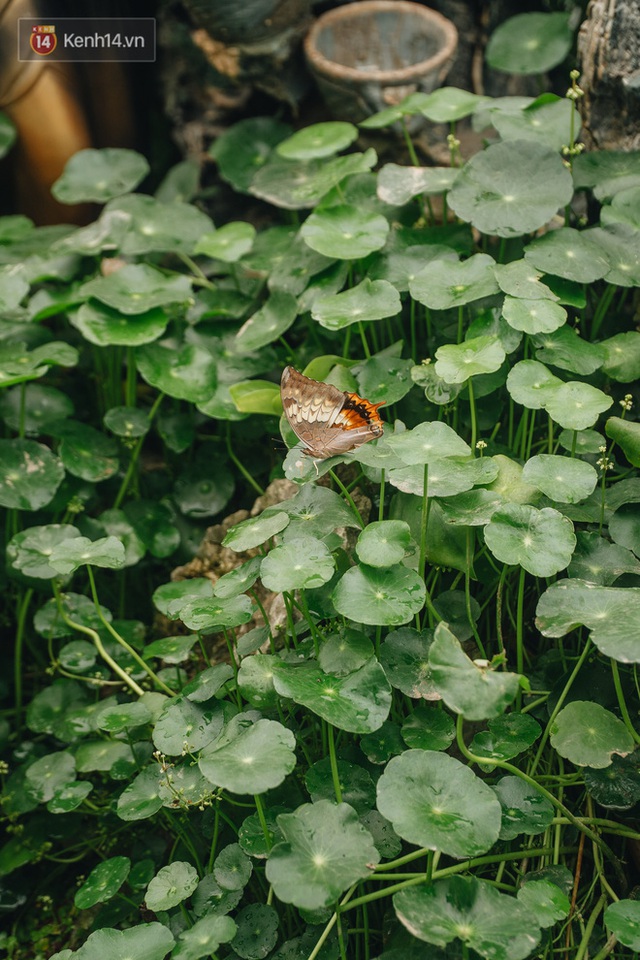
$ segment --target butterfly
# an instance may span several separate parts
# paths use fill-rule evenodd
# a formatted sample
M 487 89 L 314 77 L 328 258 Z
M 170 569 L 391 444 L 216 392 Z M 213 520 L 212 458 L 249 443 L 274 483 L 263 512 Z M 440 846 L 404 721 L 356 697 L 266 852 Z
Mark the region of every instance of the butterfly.
M 383 434 L 383 423 L 377 410 L 385 401 L 374 404 L 354 393 L 344 392 L 332 385 L 314 380 L 303 375 L 288 365 L 283 372 L 281 380 L 281 397 L 285 415 L 295 434 L 304 445 L 304 453 L 315 459 L 321 460 L 350 451 Z

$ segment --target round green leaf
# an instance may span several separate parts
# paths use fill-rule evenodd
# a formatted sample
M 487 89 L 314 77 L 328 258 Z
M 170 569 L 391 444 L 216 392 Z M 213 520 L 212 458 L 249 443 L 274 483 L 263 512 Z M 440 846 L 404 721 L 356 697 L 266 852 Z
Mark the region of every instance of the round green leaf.
M 564 428 L 578 431 L 594 425 L 601 413 L 608 409 L 614 403 L 613 398 L 589 384 L 576 381 L 570 381 L 559 386 L 547 400 L 545 408 L 552 419 Z
M 576 538 L 571 521 L 553 508 L 544 508 L 540 510 L 528 505 L 506 504 L 496 510 L 485 530 L 485 540 L 493 555 L 502 562 L 508 564 L 518 564 L 533 575 L 544 577 L 552 576 L 568 566 L 576 545 Z
M 132 759 L 131 749 L 127 743 L 118 741 L 100 740 L 93 741 L 85 740 L 77 746 L 75 752 L 77 770 L 81 773 L 98 771 L 109 772 L 116 763 Z
M 419 91 L 410 94 L 397 103 L 374 114 L 361 121 L 359 125 L 366 129 L 378 129 L 392 124 L 404 117 L 412 116 L 420 112 L 429 102 L 432 95 Z
M 136 821 L 151 817 L 162 808 L 162 800 L 159 793 L 159 779 L 161 775 L 158 766 L 155 764 L 141 771 L 125 789 L 118 799 L 117 804 L 117 814 L 123 821 Z
M 297 209 L 315 206 L 334 187 L 350 175 L 368 172 L 376 164 L 377 156 L 372 148 L 363 153 L 354 153 L 343 157 L 321 158 L 302 161 L 294 161 L 279 157 L 271 158 L 254 176 L 248 191 L 280 208 Z M 328 256 L 336 256 L 330 252 Z
M 247 192 L 256 173 L 266 162 L 273 148 L 291 133 L 291 129 L 288 125 L 270 117 L 255 117 L 241 120 L 223 131 L 219 136 L 214 139 L 209 149 L 210 154 L 217 162 L 221 177 L 240 192 Z
M 635 466 L 640 466 L 640 424 L 634 422 L 630 422 L 617 417 L 612 417 L 606 420 L 605 429 L 606 434 L 620 446 L 629 462 Z
M 64 476 L 64 469 L 60 461 L 48 447 L 32 440 L 14 439 L 0 441 L 0 505 L 10 509 L 34 511 L 40 509 L 51 501 Z
M 474 226 L 483 233 L 505 237 L 518 236 L 535 231 L 545 226 L 558 210 L 570 201 L 573 193 L 573 185 L 571 175 L 564 165 L 557 151 L 543 144 L 525 140 L 510 140 L 492 145 L 472 157 L 461 170 L 448 195 L 449 204 L 457 215 Z
M 517 900 L 524 905 L 534 914 L 539 925 L 544 928 L 549 927 L 568 916 L 570 909 L 570 902 L 565 892 L 555 883 L 546 879 L 532 879 L 525 882 L 517 892 Z
M 247 794 L 260 794 L 279 785 L 296 765 L 294 734 L 277 721 L 261 719 L 254 723 L 244 726 L 236 736 L 223 734 L 218 742 L 205 749 L 199 760 L 200 771 L 211 783 L 234 793 Z
M 410 359 L 404 360 L 397 356 L 393 347 L 392 350 L 371 357 L 357 367 L 359 389 L 362 395 L 367 397 L 372 403 L 383 402 L 389 404 L 394 403 L 403 398 L 411 389 L 412 385 L 411 372 L 413 363 Z
M 145 435 L 150 428 L 150 422 L 146 413 L 138 408 L 125 406 L 118 406 L 108 410 L 103 419 L 104 425 L 116 435 L 125 438 L 137 438 Z
M 180 614 L 180 608 L 194 598 L 203 598 L 207 599 L 213 597 L 213 585 L 211 580 L 206 577 L 188 579 L 180 581 L 172 581 L 159 587 L 154 591 L 152 599 L 159 612 L 175 620 Z
M 402 725 L 401 732 L 402 738 L 408 747 L 418 749 L 439 751 L 448 749 L 455 738 L 455 726 L 453 720 L 449 714 L 431 705 L 420 704 Z
M 348 260 L 360 259 L 384 246 L 389 230 L 389 224 L 384 216 L 347 204 L 343 204 L 326 208 L 313 213 L 307 219 L 301 228 L 300 232 L 306 243 L 314 250 L 329 257 Z
M 544 300 L 557 301 L 558 299 L 547 285 L 541 282 L 540 278 L 541 274 L 534 269 L 532 265 L 522 258 L 507 264 L 495 264 L 494 271 L 500 289 L 511 297 L 529 300 Z
M 370 775 L 364 768 L 352 763 L 338 759 L 337 764 L 338 777 L 341 789 L 342 801 L 351 805 L 361 816 L 375 806 L 375 785 Z M 321 799 L 335 800 L 335 789 L 330 758 L 326 757 L 311 765 L 305 777 L 305 784 L 314 803 Z
M 148 707 L 140 701 L 107 706 L 100 710 L 96 723 L 97 728 L 113 733 L 119 733 L 139 727 L 151 721 L 152 715 Z
M 211 913 L 204 916 L 179 934 L 178 943 L 171 955 L 174 960 L 199 960 L 203 957 L 208 957 L 215 954 L 221 944 L 230 942 L 234 938 L 237 928 L 236 924 L 230 917 Z
M 74 572 L 81 566 L 88 565 L 111 569 L 121 569 L 125 563 L 125 553 L 123 543 L 115 537 L 111 536 L 92 541 L 85 537 L 76 537 L 58 542 L 51 552 L 49 563 L 58 573 L 66 576 Z
M 291 136 L 280 142 L 276 148 L 276 152 L 281 156 L 288 159 L 301 160 L 329 157 L 345 149 L 357 140 L 359 133 L 357 128 L 352 124 L 344 122 L 331 121 L 313 124 L 297 131 Z
M 569 13 L 520 13 L 514 17 L 510 17 L 498 26 L 491 35 L 486 51 L 487 64 L 506 73 L 543 74 L 562 63 L 573 45 L 573 33 L 569 25 Z
M 541 936 L 535 914 L 514 898 L 502 894 L 488 882 L 472 877 L 455 876 L 431 884 L 408 888 L 395 894 L 393 900 L 396 915 L 413 936 L 441 948 L 458 939 L 486 960 L 522 960 L 531 955 Z
M 273 847 L 266 866 L 266 877 L 280 900 L 306 910 L 316 910 L 331 904 L 350 886 L 358 880 L 367 877 L 380 859 L 370 834 L 360 823 L 353 808 L 343 803 L 337 805 L 326 799 L 313 804 L 302 804 L 293 814 L 282 814 L 276 819 L 285 839 Z
M 439 421 L 421 422 L 412 429 L 388 437 L 385 442 L 403 463 L 421 465 L 434 463 L 447 457 L 471 457 L 471 450 L 468 444 L 449 426 Z
M 524 250 L 525 259 L 541 272 L 561 277 L 581 283 L 590 283 L 606 275 L 609 269 L 609 262 L 602 253 L 598 244 L 588 233 L 579 231 L 573 228 L 564 227 L 549 232 L 531 242 Z
M 159 782 L 159 795 L 165 808 L 174 809 L 184 809 L 186 805 L 199 808 L 211 801 L 212 791 L 211 786 L 189 758 L 182 763 L 173 764 Z
M 396 206 L 401 206 L 405 204 L 415 196 L 422 194 L 426 195 L 443 193 L 449 190 L 458 173 L 457 169 L 449 167 L 421 167 L 401 166 L 394 163 L 387 163 L 379 171 L 377 177 L 377 192 L 379 199 L 386 203 Z
M 0 399 L 0 413 L 5 422 L 18 433 L 22 421 L 25 434 L 37 436 L 46 432 L 47 424 L 72 416 L 74 411 L 73 403 L 65 394 L 55 388 L 34 383 L 29 383 L 6 391 Z
M 153 742 L 157 749 L 163 753 L 175 756 L 186 754 L 193 754 L 215 741 L 222 730 L 224 723 L 224 718 L 221 704 L 217 703 L 207 709 L 183 697 L 179 696 L 167 702 L 156 722 L 153 733 Z
M 156 307 L 133 315 L 129 315 L 99 302 L 83 303 L 79 310 L 72 312 L 69 318 L 72 325 L 76 327 L 87 341 L 98 346 L 120 345 L 125 346 L 138 346 L 158 340 L 164 333 L 169 320 L 169 315 L 162 308 Z
M 226 506 L 234 491 L 234 478 L 226 459 L 210 458 L 208 464 L 203 461 L 194 468 L 187 466 L 176 481 L 173 492 L 173 500 L 183 515 L 197 519 L 208 517 L 220 512 Z
M 334 589 L 332 596 L 333 604 L 338 612 L 356 622 L 367 624 L 397 626 L 409 622 L 423 607 L 425 600 L 425 582 L 412 570 L 401 565 L 376 569 L 363 564 L 347 570 Z
M 597 471 L 587 462 L 573 458 L 544 454 L 529 459 L 523 468 L 523 480 L 535 486 L 551 499 L 563 503 L 576 503 L 588 497 L 595 489 L 598 479 Z
M 389 633 L 380 649 L 380 662 L 391 685 L 410 697 L 430 700 L 439 698 L 432 681 L 429 667 L 428 652 L 433 638 L 432 631 L 418 631 L 410 627 L 402 627 Z
M 51 365 L 74 366 L 78 360 L 78 353 L 76 349 L 64 343 L 53 341 L 41 345 L 29 351 L 23 342 L 0 343 L 0 386 L 6 387 L 44 376 Z
M 237 955 L 244 960 L 261 960 L 271 952 L 278 938 L 279 918 L 275 909 L 271 905 L 260 903 L 250 904 L 239 911 L 235 917 L 237 931 L 232 943 L 232 947 Z
M 76 230 L 72 233 L 61 238 L 53 243 L 53 251 L 66 254 L 71 253 L 94 257 L 105 251 L 111 252 L 120 248 L 131 222 L 129 214 L 117 209 L 112 211 L 105 207 L 98 219 L 84 227 Z
M 628 383 L 640 378 L 640 334 L 636 331 L 628 331 L 602 341 L 599 345 L 604 352 L 605 358 L 602 368 L 611 379 L 624 383 Z
M 82 640 L 77 640 L 66 644 L 60 651 L 58 657 L 60 664 L 68 671 L 81 673 L 86 671 L 95 665 L 97 657 L 97 652 L 93 644 Z
M 152 266 L 143 264 L 129 264 L 105 276 L 99 276 L 85 283 L 80 289 L 81 296 L 91 297 L 128 316 L 135 316 L 165 305 L 186 302 L 191 295 L 191 282 L 188 277 L 177 274 L 169 276 Z
M 630 550 L 616 543 L 612 543 L 595 532 L 580 531 L 577 536 L 578 540 L 576 549 L 568 569 L 570 577 L 580 579 L 601 586 L 611 586 L 618 577 L 625 573 L 640 574 L 640 563 Z
M 550 740 L 556 751 L 576 765 L 598 768 L 608 767 L 612 761 L 612 754 L 627 755 L 634 749 L 634 742 L 624 723 L 613 714 L 598 703 L 591 701 L 572 701 L 558 713 L 551 727 Z
M 607 260 L 609 265 L 605 278 L 608 283 L 623 287 L 636 287 L 640 282 L 640 265 L 638 255 L 638 232 L 635 228 L 622 224 L 612 224 L 605 228 L 597 227 L 590 229 L 587 233 L 591 241 L 596 243 Z
M 127 878 L 131 867 L 131 860 L 125 856 L 114 856 L 100 863 L 93 869 L 85 881 L 75 894 L 74 901 L 75 906 L 80 909 L 87 909 L 98 903 L 105 902 L 115 895 Z
M 179 531 L 175 527 L 174 517 L 170 509 L 165 504 L 155 502 L 151 500 L 136 500 L 125 503 L 124 510 L 125 516 L 132 526 L 134 534 L 154 557 L 162 559 L 171 555 L 179 545 L 180 539 Z
M 313 663 L 294 664 L 278 661 L 273 664 L 273 683 L 278 694 L 304 706 L 339 729 L 351 732 L 365 734 L 378 729 L 387 718 L 391 705 L 391 691 L 382 668 L 375 658 L 371 658 L 359 669 L 344 677 L 328 675 Z
M 139 194 L 131 194 L 109 202 L 105 212 L 119 211 L 127 215 L 129 219 L 127 230 L 119 246 L 122 254 L 129 257 L 138 256 L 158 251 L 171 251 L 188 255 L 192 254 L 199 238 L 213 228 L 212 220 L 194 205 L 178 201 L 160 202 L 152 197 Z
M 409 289 L 413 298 L 433 309 L 446 309 L 462 305 L 498 293 L 498 287 L 493 270 L 496 262 L 488 254 L 475 254 L 463 262 L 441 259 L 432 260 L 409 282 Z
M 472 114 L 480 105 L 490 99 L 455 87 L 440 87 L 432 92 L 420 108 L 420 113 L 435 123 L 444 123 L 451 124 Z
M 359 669 L 371 658 L 374 652 L 372 642 L 365 634 L 346 626 L 339 626 L 336 632 L 324 638 L 318 657 L 318 662 L 325 673 L 337 676 L 345 676 Z
M 219 578 L 216 582 L 214 588 L 214 595 L 223 598 L 235 597 L 251 588 L 260 575 L 260 567 L 262 562 L 262 558 L 258 556 L 253 558 L 240 566 L 233 569 Z
M 251 619 L 253 610 L 250 598 L 243 594 L 238 596 L 225 599 L 217 598 L 190 599 L 185 603 L 180 605 L 176 613 L 188 628 L 195 631 L 207 633 L 216 632 L 224 628 L 234 627 L 247 622 Z
M 47 754 L 34 761 L 29 767 L 26 773 L 26 780 L 33 795 L 41 802 L 45 802 L 51 799 L 59 788 L 75 778 L 76 765 L 74 757 L 66 751 L 61 751 L 56 753 Z
M 100 605 L 99 614 L 91 598 L 65 591 L 61 600 L 62 609 L 68 618 L 75 622 L 95 630 L 103 626 L 104 619 L 109 622 L 113 619 L 109 610 Z M 34 630 L 47 639 L 55 639 L 68 636 L 75 631 L 63 621 L 56 599 L 52 599 L 37 611 L 34 617 Z
M 225 663 L 219 663 L 198 673 L 195 678 L 183 687 L 182 696 L 197 703 L 209 700 L 216 695 L 223 686 L 233 675 L 233 671 L 230 665 Z
M 228 223 L 211 233 L 204 233 L 197 242 L 193 251 L 195 255 L 203 255 L 230 263 L 236 262 L 251 250 L 256 234 L 255 228 L 252 224 L 241 221 Z
M 58 576 L 58 571 L 50 565 L 49 560 L 53 550 L 57 544 L 80 536 L 80 531 L 73 526 L 66 524 L 49 524 L 51 525 L 30 527 L 13 537 L 7 547 L 7 558 L 10 565 L 21 572 L 26 576 L 45 579 L 50 579 Z
M 55 425 L 55 434 L 60 438 L 59 455 L 66 469 L 73 475 L 90 482 L 101 482 L 112 476 L 118 470 L 118 449 L 116 442 L 88 424 L 70 420 L 66 420 Z
M 507 389 L 513 400 L 531 409 L 542 409 L 555 396 L 562 382 L 559 378 L 552 374 L 544 364 L 534 360 L 525 360 L 517 363 L 511 368 L 507 377 Z
M 161 868 L 148 885 L 145 897 L 147 908 L 154 911 L 168 910 L 185 900 L 192 894 L 198 885 L 199 879 L 197 871 L 189 862 L 175 861 L 173 863 Z
M 640 652 L 635 634 L 629 630 L 629 623 L 635 622 L 640 615 L 640 588 L 620 588 L 595 586 L 582 580 L 562 580 L 551 585 L 540 598 L 536 612 L 536 625 L 545 636 L 561 637 L 582 623 L 591 630 L 591 639 L 604 655 L 626 663 L 640 662 Z
M 636 186 L 615 193 L 610 204 L 603 206 L 600 212 L 600 221 L 606 226 L 618 223 L 624 223 L 636 228 L 640 227 L 640 187 Z
M 495 336 L 479 336 L 458 344 L 445 344 L 436 350 L 436 359 L 435 369 L 436 373 L 449 383 L 465 383 L 470 377 L 497 371 L 505 360 L 505 351 L 499 338 Z
M 444 753 L 426 750 L 409 750 L 389 761 L 377 785 L 378 809 L 393 825 L 396 832 L 408 842 L 458 858 L 478 856 L 490 849 L 498 838 L 501 818 L 500 805 L 493 791 L 474 774 L 470 768 Z
M 586 375 L 593 373 L 602 366 L 604 358 L 604 350 L 600 344 L 593 344 L 581 338 L 575 328 L 564 326 L 549 334 L 544 334 L 533 337 L 536 348 L 536 358 L 540 361 L 577 374 Z
M 224 890 L 233 890 L 244 889 L 251 876 L 252 870 L 252 862 L 237 843 L 232 843 L 223 848 L 215 859 L 213 872 L 217 882 Z
M 415 544 L 412 538 L 409 526 L 406 522 L 399 520 L 387 520 L 369 523 L 360 534 L 355 549 L 360 560 L 364 563 L 374 567 L 388 567 L 401 562 L 407 556 L 415 552 Z
M 79 808 L 87 796 L 92 792 L 93 788 L 92 784 L 86 781 L 72 781 L 60 785 L 55 791 L 53 797 L 47 802 L 47 812 L 54 814 L 62 814 L 69 813 Z
M 361 283 L 344 292 L 324 297 L 319 297 L 315 302 L 311 311 L 313 319 L 318 321 L 325 329 L 338 330 L 357 322 L 378 320 L 398 315 L 401 310 L 401 303 L 399 294 L 395 287 L 386 280 L 372 280 L 365 278 Z
M 94 931 L 80 948 L 74 953 L 74 960 L 124 960 L 135 957 L 135 960 L 163 960 L 174 945 L 174 937 L 166 926 L 158 922 L 140 924 L 125 930 L 105 928 Z
M 274 842 L 282 839 L 282 834 L 276 824 L 276 816 L 284 810 L 283 806 L 274 805 L 264 811 L 267 826 L 268 840 L 265 836 L 261 821 L 257 814 L 253 814 L 245 819 L 240 828 L 238 836 L 239 844 L 246 854 L 257 859 L 266 859 Z
M 572 129 L 571 123 L 576 131 L 580 129 L 581 119 L 575 104 L 571 100 L 563 98 L 546 99 L 554 96 L 550 94 L 542 94 L 538 99 L 518 110 L 491 111 L 491 121 L 503 141 L 519 139 L 539 142 L 559 151 L 567 144 L 567 132 Z
M 469 720 L 489 719 L 501 715 L 514 699 L 519 688 L 520 675 L 492 669 L 484 661 L 477 663 L 471 660 L 463 650 L 458 639 L 454 636 L 444 623 L 439 623 L 435 630 L 434 638 L 429 651 L 429 663 L 432 681 L 435 689 L 449 707 Z
M 640 950 L 640 903 L 633 900 L 622 899 L 608 906 L 604 914 L 604 921 L 607 926 L 623 945 L 633 950 Z
M 207 873 L 202 879 L 192 898 L 192 908 L 196 917 L 223 915 L 234 909 L 242 898 L 242 891 L 225 891 L 218 884 L 213 873 Z
M 286 291 L 274 290 L 266 303 L 247 320 L 237 333 L 236 342 L 236 349 L 247 352 L 259 349 L 276 340 L 284 334 L 295 321 L 298 313 L 296 298 Z
M 276 592 L 318 588 L 331 579 L 335 568 L 335 561 L 328 547 L 321 541 L 312 536 L 294 538 L 275 548 L 262 560 L 260 576 L 266 589 Z
M 178 346 L 171 340 L 146 344 L 136 350 L 138 368 L 142 377 L 152 386 L 173 397 L 195 403 L 207 400 L 215 390 L 217 379 L 215 362 L 210 354 L 197 346 L 189 344 Z
M 273 663 L 275 659 L 271 656 L 258 653 L 253 656 L 248 656 L 243 659 L 237 677 L 238 686 L 243 696 L 252 706 L 262 710 L 275 706 L 277 699 L 273 682 Z
M 502 825 L 500 833 L 500 840 L 511 840 L 520 835 L 536 835 L 544 832 L 550 825 L 553 819 L 554 811 L 553 805 L 532 786 L 516 776 L 507 776 L 500 779 L 493 788 L 500 802 L 502 809 Z
M 541 732 L 539 723 L 528 714 L 511 713 L 501 716 L 489 721 L 488 730 L 477 733 L 473 739 L 470 750 L 477 755 L 489 758 L 508 760 L 527 750 L 538 738 Z
M 383 765 L 393 756 L 402 752 L 404 748 L 398 725 L 392 721 L 386 720 L 378 730 L 361 738 L 360 745 L 364 754 L 371 763 L 378 765 Z
M 131 150 L 121 148 L 81 149 L 69 159 L 61 176 L 56 180 L 51 189 L 52 195 L 62 204 L 75 204 L 88 202 L 103 203 L 114 197 L 131 192 L 149 173 L 149 165 L 143 156 Z
M 265 513 L 257 517 L 242 521 L 230 528 L 223 541 L 223 546 L 228 547 L 238 552 L 242 552 L 255 548 L 281 532 L 289 524 L 289 515 L 280 509 L 269 514 Z
M 531 334 L 549 333 L 558 329 L 566 322 L 567 312 L 562 306 L 550 300 L 538 299 L 524 299 L 507 296 L 504 301 L 502 312 L 504 317 L 512 328 Z

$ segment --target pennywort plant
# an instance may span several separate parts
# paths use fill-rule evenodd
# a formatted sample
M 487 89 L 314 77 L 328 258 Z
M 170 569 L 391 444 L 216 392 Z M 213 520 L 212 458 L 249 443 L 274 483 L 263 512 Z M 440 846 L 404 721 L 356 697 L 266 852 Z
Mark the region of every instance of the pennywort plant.
M 3 897 L 14 923 L 4 942 L 11 957 L 259 960 L 466 958 L 633 957 L 640 948 L 640 907 L 634 897 L 640 691 L 640 428 L 637 417 L 640 347 L 633 290 L 640 285 L 640 155 L 579 152 L 575 77 L 568 97 L 486 99 L 449 88 L 409 99 L 362 124 L 322 123 L 296 131 L 266 118 L 240 121 L 211 148 L 222 183 L 248 217 L 215 226 L 186 190 L 194 179 L 185 165 L 172 171 L 156 198 L 133 192 L 147 172 L 143 159 L 126 151 L 84 151 L 72 159 L 53 191 L 62 202 L 102 202 L 98 219 L 84 228 L 36 228 L 20 215 L 0 220 L 0 415 L 0 487 L 7 555 L 3 595 L 13 681 L 5 674 L 3 810 L 9 837 L 0 851 Z M 315 462 L 278 434 L 280 372 L 286 364 L 385 406 L 385 437 L 340 457 Z M 422 167 L 410 139 L 412 161 L 380 163 L 365 133 L 417 117 L 450 124 L 451 168 Z M 485 149 L 462 162 L 455 125 L 468 116 L 485 137 Z

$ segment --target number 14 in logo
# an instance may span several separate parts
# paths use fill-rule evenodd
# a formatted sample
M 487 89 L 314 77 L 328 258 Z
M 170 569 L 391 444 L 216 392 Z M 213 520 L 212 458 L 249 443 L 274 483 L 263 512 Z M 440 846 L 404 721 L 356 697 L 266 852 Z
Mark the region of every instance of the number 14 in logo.
M 55 25 L 34 25 L 30 37 L 30 47 L 37 55 L 44 56 L 51 54 L 56 49 L 57 43 L 57 37 L 55 31 Z

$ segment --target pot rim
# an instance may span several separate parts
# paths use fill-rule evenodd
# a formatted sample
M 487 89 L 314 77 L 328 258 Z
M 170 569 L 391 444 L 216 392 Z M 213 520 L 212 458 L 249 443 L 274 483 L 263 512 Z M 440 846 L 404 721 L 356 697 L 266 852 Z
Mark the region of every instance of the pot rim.
M 307 59 L 313 69 L 329 78 L 348 80 L 356 83 L 367 84 L 373 82 L 394 85 L 402 84 L 416 80 L 426 72 L 437 70 L 453 57 L 458 43 L 458 33 L 454 24 L 439 12 L 411 0 L 360 0 L 328 11 L 316 20 L 304 38 L 304 48 Z M 324 28 L 346 20 L 358 20 L 377 11 L 412 14 L 421 18 L 441 31 L 444 43 L 442 48 L 431 57 L 403 68 L 391 70 L 362 70 L 330 60 L 317 49 L 317 37 Z

